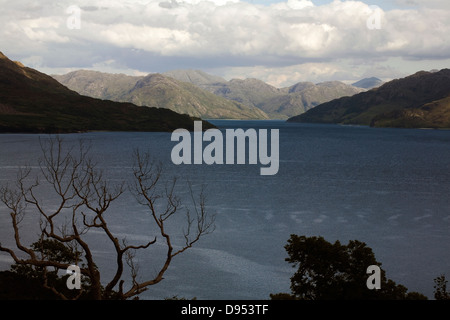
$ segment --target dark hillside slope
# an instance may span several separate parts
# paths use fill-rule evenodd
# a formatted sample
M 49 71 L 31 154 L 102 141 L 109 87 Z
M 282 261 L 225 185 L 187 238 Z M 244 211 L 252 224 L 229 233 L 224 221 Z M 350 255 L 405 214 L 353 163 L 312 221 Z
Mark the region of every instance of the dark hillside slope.
M 23 66 L 21 63 L 12 61 L 0 52 L 0 132 L 73 132 L 98 130 L 105 131 L 170 131 L 179 128 L 185 128 L 192 129 L 194 119 L 186 115 L 182 115 L 166 109 L 140 107 L 130 103 L 120 103 L 83 96 L 67 88 L 51 77 L 34 69 Z
M 437 72 L 428 72 L 422 71 L 401 79 L 397 79 L 386 83 L 379 87 L 353 96 L 333 100 L 318 106 L 301 115 L 289 119 L 290 122 L 307 122 L 353 124 L 377 126 L 402 127 L 413 128 L 417 127 L 444 128 L 449 127 L 450 119 L 447 112 L 448 100 L 450 96 L 450 69 L 444 69 Z

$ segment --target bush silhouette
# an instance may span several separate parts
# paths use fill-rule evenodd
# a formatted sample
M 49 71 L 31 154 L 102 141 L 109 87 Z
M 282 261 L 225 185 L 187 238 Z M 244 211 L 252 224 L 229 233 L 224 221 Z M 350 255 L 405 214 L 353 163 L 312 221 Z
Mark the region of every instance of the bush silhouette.
M 355 240 L 349 241 L 348 245 L 343 245 L 338 241 L 331 243 L 327 241 L 322 237 L 311 237 L 291 235 L 285 248 L 289 256 L 286 261 L 292 264 L 297 270 L 291 278 L 291 294 L 283 293 L 269 295 L 273 299 L 325 300 L 343 299 L 347 300 L 362 299 L 366 300 L 379 299 L 391 300 L 406 299 L 426 299 L 425 295 L 415 292 L 408 293 L 407 288 L 402 285 L 398 285 L 393 281 L 386 278 L 385 271 L 381 269 L 380 280 L 380 289 L 369 289 L 366 282 L 371 274 L 367 274 L 367 267 L 373 265 L 382 266 L 377 260 L 371 248 L 367 247 L 365 243 Z

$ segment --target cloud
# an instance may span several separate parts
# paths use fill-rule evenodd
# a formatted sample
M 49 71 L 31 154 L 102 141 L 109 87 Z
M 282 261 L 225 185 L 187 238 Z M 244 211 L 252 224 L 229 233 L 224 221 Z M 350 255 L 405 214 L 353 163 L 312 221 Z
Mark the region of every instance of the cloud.
M 257 78 L 278 88 L 287 87 L 295 83 L 309 81 L 309 82 L 318 83 L 326 81 L 343 81 L 348 83 L 352 83 L 362 78 L 376 76 L 384 80 L 389 80 L 409 74 L 404 70 L 397 70 L 383 64 L 379 64 L 377 59 L 361 61 L 355 60 L 344 60 L 325 62 L 311 62 L 283 67 L 267 67 L 263 66 L 241 67 L 233 67 L 216 71 L 229 80 L 235 78 Z M 399 60 L 394 61 L 388 61 L 394 65 L 399 65 Z
M 288 6 L 293 9 L 301 9 L 309 7 L 314 7 L 314 5 L 311 1 L 305 0 L 288 0 L 287 3 Z
M 448 1 L 442 0 L 395 0 L 396 4 L 408 7 L 417 7 L 432 8 L 442 10 L 449 10 L 450 8 L 450 4 Z
M 271 71 L 273 83 L 282 83 L 283 78 L 296 78 L 280 74 L 290 69 L 317 77 L 350 76 L 352 72 L 343 70 L 355 61 L 360 61 L 367 66 L 374 62 L 381 63 L 400 56 L 403 60 L 450 59 L 450 43 L 446 40 L 450 31 L 450 10 L 438 10 L 436 5 L 442 1 L 427 2 L 418 0 L 398 0 L 399 9 L 386 11 L 360 1 L 335 1 L 321 6 L 307 0 L 290 0 L 264 5 L 232 0 L 155 0 L 145 1 L 67 0 L 57 2 L 43 1 L 25 5 L 19 1 L 3 5 L 0 14 L 3 27 L 0 31 L 3 51 L 7 54 L 32 61 L 40 61 L 41 66 L 67 68 L 84 65 L 86 69 L 107 61 L 114 61 L 123 68 L 146 71 L 151 68 L 170 70 L 174 64 L 190 63 L 185 67 L 212 68 L 233 74 L 238 70 L 245 72 L 262 72 L 266 70 L 265 78 L 269 78 Z M 67 21 L 74 18 L 80 18 L 80 28 L 69 28 Z M 67 8 L 74 5 L 80 8 L 79 17 L 67 12 Z M 405 7 L 413 3 L 415 8 Z M 365 71 L 358 67 L 359 73 Z
M 295 65 L 291 65 L 286 67 L 267 67 L 263 66 L 243 67 L 236 67 L 228 68 L 222 72 L 225 78 L 229 80 L 235 78 L 244 78 L 246 77 L 259 79 L 278 88 L 287 87 L 295 83 L 307 81 L 314 82 L 320 82 L 324 79 L 333 80 L 344 80 L 348 78 L 352 79 L 355 75 L 350 75 L 348 70 L 342 68 L 337 64 L 323 62 L 325 63 L 307 63 Z
M 138 26 L 127 23 L 120 23 L 104 29 L 97 27 L 99 29 L 98 36 L 98 40 L 118 47 L 138 49 L 153 52 L 157 52 L 162 55 L 183 55 L 193 50 L 196 46 L 194 38 L 196 36 L 182 29 L 173 29 L 164 27 Z

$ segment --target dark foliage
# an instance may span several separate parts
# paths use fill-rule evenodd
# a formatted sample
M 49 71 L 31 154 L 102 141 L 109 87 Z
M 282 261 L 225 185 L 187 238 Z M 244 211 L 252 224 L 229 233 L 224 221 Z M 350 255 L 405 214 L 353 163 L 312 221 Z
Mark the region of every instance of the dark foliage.
M 374 265 L 381 266 L 381 263 L 377 262 L 371 248 L 367 247 L 365 243 L 356 240 L 350 241 L 346 246 L 337 241 L 331 244 L 322 237 L 311 237 L 292 235 L 285 248 L 289 256 L 286 261 L 292 264 L 297 270 L 291 278 L 291 294 L 283 293 L 270 295 L 272 299 L 328 300 L 334 300 L 338 299 L 349 300 L 362 299 L 366 300 L 379 299 L 389 300 L 412 299 L 427 299 L 424 295 L 414 292 L 408 293 L 406 287 L 397 284 L 393 281 L 386 278 L 385 272 L 381 269 L 381 289 L 368 289 L 367 280 L 370 275 L 367 272 L 367 267 Z

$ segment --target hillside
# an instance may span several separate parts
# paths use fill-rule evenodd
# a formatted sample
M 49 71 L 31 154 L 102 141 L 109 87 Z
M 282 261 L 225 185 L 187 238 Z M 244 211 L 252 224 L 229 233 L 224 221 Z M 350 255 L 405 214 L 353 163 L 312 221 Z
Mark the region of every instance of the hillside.
M 450 128 L 450 96 L 442 99 L 428 103 L 419 108 L 406 109 L 392 112 L 374 117 L 371 123 L 372 126 L 381 127 L 425 128 Z
M 64 75 L 50 75 L 56 80 L 70 89 L 79 93 L 80 94 L 95 98 L 102 99 L 114 100 L 117 96 L 121 96 L 129 92 L 139 80 L 143 78 L 138 76 L 130 76 L 123 74 L 111 74 L 88 70 L 78 70 L 80 71 L 71 72 Z
M 270 108 L 264 108 L 264 104 L 274 98 L 282 95 L 280 90 L 260 80 L 252 78 L 246 79 L 233 79 L 225 83 L 217 83 L 209 89 L 214 93 L 214 94 L 225 98 L 232 101 L 236 101 L 245 105 L 256 107 L 265 112 L 271 118 L 275 119 L 284 118 L 285 115 L 275 113 L 274 114 Z
M 208 91 L 211 91 L 211 87 L 218 85 L 227 83 L 227 81 L 221 77 L 209 74 L 204 72 L 200 70 L 182 69 L 173 70 L 169 71 L 163 73 L 164 76 L 167 76 L 184 82 L 188 82 Z
M 450 69 L 444 69 L 437 72 L 429 72 L 421 71 L 407 77 L 390 81 L 377 88 L 349 97 L 337 99 L 324 103 L 305 113 L 289 119 L 288 121 L 297 122 L 336 123 L 396 127 L 411 127 L 448 128 L 450 120 L 448 112 L 448 106 L 450 94 Z
M 338 81 L 329 81 L 315 84 L 309 82 L 304 82 L 298 83 L 290 87 L 281 89 L 282 94 L 267 100 L 257 106 L 266 112 L 266 113 L 274 115 L 279 114 L 289 117 L 303 113 L 313 108 L 322 103 L 338 98 L 348 96 L 352 96 L 365 90 L 363 90 L 343 83 Z
M 34 69 L 23 66 L 21 63 L 12 61 L 0 52 L 0 132 L 73 132 L 99 130 L 112 131 L 171 131 L 177 128 L 193 129 L 193 118 L 163 109 L 140 107 L 130 103 L 120 103 L 83 96 L 74 91 L 70 90 L 51 77 Z M 209 123 L 204 126 L 211 126 Z
M 62 75 L 53 75 L 54 78 L 69 88 L 81 94 L 103 99 L 109 99 L 121 102 L 130 102 L 140 106 L 145 106 L 163 108 L 205 119 L 268 119 L 267 115 L 262 111 L 252 106 L 247 106 L 235 101 L 231 101 L 215 95 L 188 82 L 181 81 L 161 74 L 150 74 L 144 77 L 135 77 L 122 74 L 111 74 L 92 71 L 81 70 Z
M 345 96 L 351 96 L 366 90 L 335 81 L 316 84 L 309 82 L 302 82 L 286 88 L 277 88 L 258 79 L 251 78 L 243 79 L 234 79 L 227 81 L 219 77 L 212 76 L 198 70 L 175 70 L 163 74 L 176 79 L 193 84 L 216 95 L 245 105 L 259 108 L 267 114 L 273 119 L 286 119 L 310 109 L 321 103 Z

